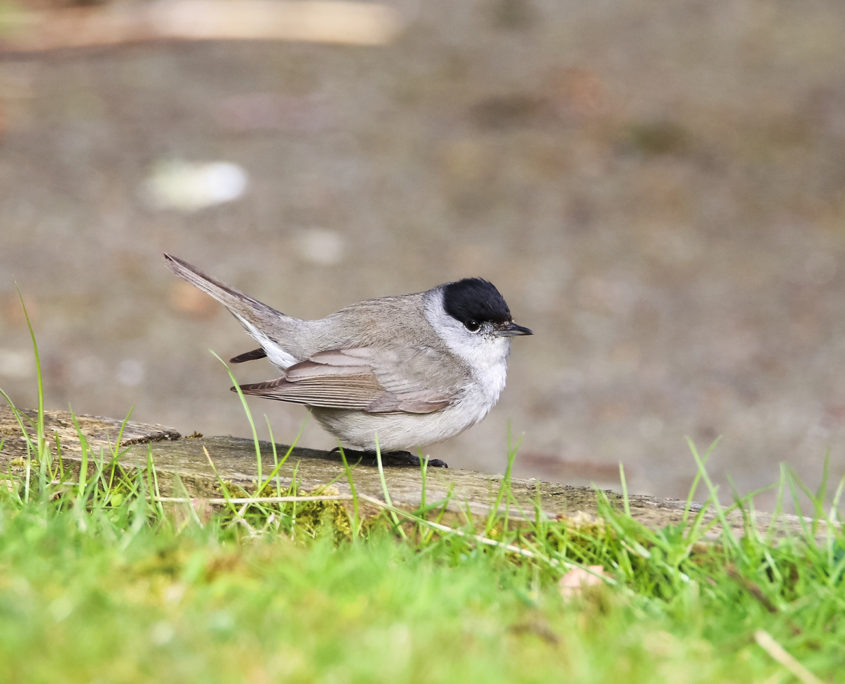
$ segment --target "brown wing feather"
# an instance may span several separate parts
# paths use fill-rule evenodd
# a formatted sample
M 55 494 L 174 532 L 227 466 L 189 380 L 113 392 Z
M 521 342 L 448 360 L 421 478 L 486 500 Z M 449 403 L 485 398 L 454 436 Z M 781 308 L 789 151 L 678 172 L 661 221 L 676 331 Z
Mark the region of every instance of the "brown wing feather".
M 371 403 L 374 391 L 371 382 L 371 376 L 340 376 L 333 382 L 327 382 L 323 379 L 314 381 L 289 382 L 285 377 L 272 381 L 245 385 L 241 386 L 242 393 L 250 395 L 260 396 L 265 398 L 322 407 L 332 408 L 366 410 Z
M 395 379 L 396 373 L 394 366 L 398 359 L 385 358 L 383 351 L 366 353 L 361 348 L 346 353 L 345 349 L 316 353 L 312 358 L 294 365 L 287 369 L 284 377 L 272 381 L 240 386 L 244 394 L 320 407 L 359 410 L 374 413 L 396 412 L 429 413 L 446 407 L 450 400 L 412 382 L 404 385 L 393 382 L 391 389 L 386 389 L 378 379 L 379 369 L 373 369 L 372 358 L 380 358 L 387 361 L 391 368 L 390 376 Z

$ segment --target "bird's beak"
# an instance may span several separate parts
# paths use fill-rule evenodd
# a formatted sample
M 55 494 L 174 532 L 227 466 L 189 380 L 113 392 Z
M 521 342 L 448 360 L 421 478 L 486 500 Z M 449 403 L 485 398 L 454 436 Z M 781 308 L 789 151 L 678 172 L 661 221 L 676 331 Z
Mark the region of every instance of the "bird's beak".
M 531 335 L 534 333 L 530 329 L 519 325 L 511 321 L 499 325 L 496 329 L 496 335 L 508 337 L 514 336 Z

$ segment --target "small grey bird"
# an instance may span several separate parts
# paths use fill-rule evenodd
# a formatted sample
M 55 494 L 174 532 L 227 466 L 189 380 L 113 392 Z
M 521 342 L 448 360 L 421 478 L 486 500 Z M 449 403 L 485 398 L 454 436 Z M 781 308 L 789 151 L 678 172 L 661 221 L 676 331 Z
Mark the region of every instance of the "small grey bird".
M 226 306 L 261 347 L 230 359 L 233 364 L 266 357 L 284 373 L 277 380 L 240 386 L 245 394 L 307 405 L 320 424 L 346 446 L 358 447 L 367 452 L 400 452 L 434 443 L 458 434 L 483 419 L 497 401 L 505 384 L 511 337 L 533 334 L 529 329 L 514 323 L 504 298 L 490 282 L 476 277 L 439 285 L 424 292 L 363 300 L 318 320 L 302 320 L 289 316 L 208 276 L 181 259 L 164 254 L 172 271 Z M 416 462 L 416 457 L 402 453 L 397 460 Z M 432 460 L 431 465 L 446 465 Z

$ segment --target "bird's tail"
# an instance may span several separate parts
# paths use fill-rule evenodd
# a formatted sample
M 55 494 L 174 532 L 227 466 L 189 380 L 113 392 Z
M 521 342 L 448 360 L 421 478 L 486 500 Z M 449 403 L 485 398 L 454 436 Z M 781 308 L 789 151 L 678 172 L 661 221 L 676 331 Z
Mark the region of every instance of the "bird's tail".
M 259 301 L 231 287 L 208 276 L 192 265 L 175 256 L 165 253 L 164 256 L 174 274 L 189 282 L 221 303 L 238 319 L 247 330 L 261 345 L 263 349 L 273 362 L 283 367 L 290 365 L 296 359 L 280 348 L 278 340 L 288 337 L 287 323 L 292 323 L 294 319 Z M 257 350 L 232 360 L 240 361 L 261 357 Z
M 224 305 L 235 315 L 239 317 L 247 315 L 251 311 L 268 311 L 278 314 L 279 312 L 239 291 L 224 284 L 205 274 L 189 263 L 175 256 L 165 253 L 164 256 L 174 274 L 189 282 Z

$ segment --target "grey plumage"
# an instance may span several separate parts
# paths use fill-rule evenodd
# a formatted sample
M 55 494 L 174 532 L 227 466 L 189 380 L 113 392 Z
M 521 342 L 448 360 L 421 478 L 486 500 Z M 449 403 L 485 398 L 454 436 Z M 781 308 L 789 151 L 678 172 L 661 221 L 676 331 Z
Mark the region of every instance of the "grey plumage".
M 450 437 L 481 419 L 495 403 L 504 384 L 510 336 L 531 332 L 513 323 L 506 305 L 496 289 L 486 281 L 474 280 L 452 294 L 449 283 L 421 293 L 365 300 L 344 308 L 324 318 L 310 321 L 291 317 L 208 276 L 181 259 L 164 254 L 173 272 L 224 304 L 262 347 L 232 358 L 233 363 L 266 357 L 284 373 L 279 379 L 240 387 L 247 394 L 307 405 L 320 423 L 346 444 L 373 450 L 377 444 L 384 452 L 421 446 Z M 444 310 L 444 291 L 448 297 L 454 315 Z M 474 310 L 485 320 L 469 320 Z M 487 326 L 482 330 L 468 332 L 475 324 Z M 476 305 L 486 292 L 489 300 Z

